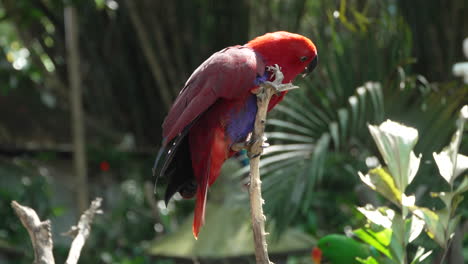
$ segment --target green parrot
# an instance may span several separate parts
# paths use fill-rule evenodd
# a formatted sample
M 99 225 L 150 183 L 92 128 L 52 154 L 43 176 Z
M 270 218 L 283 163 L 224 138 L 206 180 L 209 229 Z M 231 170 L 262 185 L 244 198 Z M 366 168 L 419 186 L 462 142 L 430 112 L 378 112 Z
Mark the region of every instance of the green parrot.
M 378 255 L 377 251 L 372 247 L 368 245 L 360 243 L 353 239 L 344 235 L 335 234 L 331 234 L 324 237 L 319 240 L 316 248 L 313 249 L 312 254 L 312 258 L 315 264 L 325 263 L 336 264 L 358 264 L 361 263 L 355 259 L 358 257 L 364 260 L 370 256 L 374 256 Z

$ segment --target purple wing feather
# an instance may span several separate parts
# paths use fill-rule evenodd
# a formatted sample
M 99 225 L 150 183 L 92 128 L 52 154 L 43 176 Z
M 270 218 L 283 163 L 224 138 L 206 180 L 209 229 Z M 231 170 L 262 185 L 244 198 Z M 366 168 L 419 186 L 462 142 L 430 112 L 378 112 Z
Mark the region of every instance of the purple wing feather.
M 265 66 L 263 61 L 252 49 L 242 46 L 235 46 L 227 48 L 215 53 L 196 69 L 190 77 L 172 106 L 163 124 L 163 144 L 164 146 L 180 133 L 183 129 L 204 112 L 220 98 L 229 99 L 233 99 L 238 97 L 256 86 L 254 82 L 257 76 L 264 76 Z

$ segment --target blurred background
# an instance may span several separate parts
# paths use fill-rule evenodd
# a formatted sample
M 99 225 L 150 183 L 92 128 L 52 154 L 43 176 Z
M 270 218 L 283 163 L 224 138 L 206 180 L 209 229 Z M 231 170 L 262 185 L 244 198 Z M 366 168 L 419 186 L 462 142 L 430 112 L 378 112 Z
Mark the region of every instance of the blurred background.
M 183 201 L 178 197 L 166 208 L 160 195 L 154 195 L 151 170 L 161 139 L 161 125 L 171 103 L 193 70 L 214 52 L 228 46 L 245 43 L 254 37 L 271 31 L 284 30 L 302 34 L 312 39 L 318 49 L 320 60 L 318 67 L 308 78 L 295 81 L 301 88 L 290 93 L 285 101 L 271 113 L 267 128 L 271 149 L 267 150 L 262 165 L 263 189 L 271 242 L 270 253 L 277 263 L 312 263 L 310 252 L 317 239 L 329 233 L 340 233 L 365 223 L 365 218 L 355 209 L 356 205 L 383 202 L 360 182 L 357 172 L 376 166 L 379 161 L 378 152 L 368 133 L 367 124 L 379 124 L 387 118 L 418 128 L 420 137 L 415 151 L 423 155 L 420 170 L 409 191 L 429 198 L 429 191 L 442 191 L 446 187 L 432 159 L 432 152 L 441 150 L 450 141 L 459 109 L 468 102 L 468 85 L 452 74 L 453 64 L 467 60 L 462 51 L 463 38 L 468 37 L 468 2 L 464 0 L 391 0 L 381 1 L 359 0 L 261 0 L 257 1 L 175 0 L 0 0 L 0 263 L 31 263 L 33 258 L 28 235 L 9 206 L 12 199 L 36 209 L 42 219 L 51 218 L 54 232 L 56 262 L 64 262 L 71 239 L 59 235 L 77 222 L 79 215 L 93 197 L 104 197 L 104 214 L 96 218 L 91 235 L 82 253 L 81 263 L 253 263 L 244 166 L 247 160 L 242 155 L 228 162 L 210 194 L 207 221 L 197 242 L 193 239 L 190 226 L 194 201 Z M 418 242 L 436 250 L 427 263 L 436 263 L 440 249 L 425 236 Z M 460 231 L 467 230 L 468 207 L 466 200 L 461 207 Z M 468 255 L 468 239 L 466 235 L 456 243 L 457 254 Z M 468 137 L 464 136 L 460 153 L 468 153 Z M 438 206 L 428 198 L 422 202 L 427 206 Z M 85 159 L 76 163 L 73 152 Z M 83 118 L 71 118 L 81 111 L 85 114 Z M 75 12 L 65 12 L 65 7 L 74 6 Z M 83 138 L 71 130 L 86 132 Z

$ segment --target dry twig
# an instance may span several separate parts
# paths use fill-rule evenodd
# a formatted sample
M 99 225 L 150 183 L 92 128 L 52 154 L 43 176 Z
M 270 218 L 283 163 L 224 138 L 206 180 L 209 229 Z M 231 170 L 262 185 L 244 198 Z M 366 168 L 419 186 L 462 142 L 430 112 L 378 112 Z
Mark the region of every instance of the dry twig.
M 102 200 L 103 199 L 99 197 L 92 201 L 89 209 L 88 209 L 82 214 L 78 223 L 76 226 L 72 226 L 68 232 L 64 234 L 69 236 L 74 237 L 66 262 L 66 264 L 76 264 L 80 256 L 81 251 L 85 243 L 85 242 L 89 235 L 91 230 L 91 224 L 94 218 L 94 214 L 102 214 L 102 210 L 99 209 L 101 205 Z
M 33 245 L 34 255 L 34 264 L 54 264 L 53 245 L 50 220 L 41 221 L 34 209 L 20 205 L 17 201 L 12 201 L 11 205 L 17 215 L 28 232 Z M 103 213 L 100 209 L 102 198 L 96 198 L 91 204 L 90 208 L 85 211 L 81 216 L 77 225 L 72 227 L 66 234 L 74 237 L 69 253 L 66 264 L 76 264 L 79 258 L 83 246 L 90 233 L 92 222 L 95 214 Z
M 51 227 L 50 220 L 41 221 L 38 216 L 36 212 L 31 208 L 21 205 L 15 201 L 11 201 L 11 205 L 17 215 L 20 219 L 23 225 L 27 230 L 31 239 L 33 247 L 34 253 L 34 264 L 54 264 L 53 249 L 53 243 L 51 231 Z

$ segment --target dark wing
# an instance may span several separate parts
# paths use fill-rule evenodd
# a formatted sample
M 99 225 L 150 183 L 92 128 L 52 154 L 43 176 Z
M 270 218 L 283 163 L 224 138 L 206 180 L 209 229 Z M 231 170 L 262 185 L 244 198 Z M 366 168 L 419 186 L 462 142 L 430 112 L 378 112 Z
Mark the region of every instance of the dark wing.
M 165 146 L 180 133 L 193 121 L 204 112 L 220 98 L 231 99 L 235 98 L 239 96 L 255 86 L 254 81 L 256 77 L 264 75 L 265 65 L 263 61 L 252 49 L 242 46 L 235 46 L 227 48 L 215 53 L 196 69 L 190 77 L 172 106 L 163 124 L 163 146 Z

